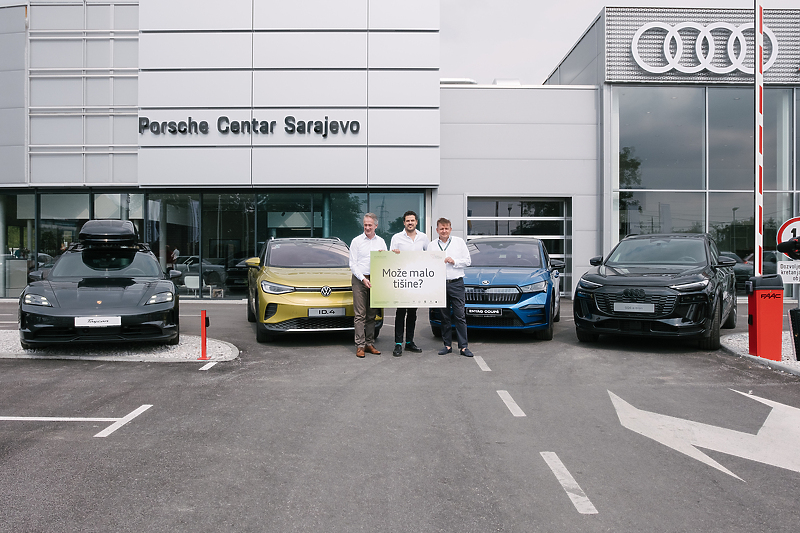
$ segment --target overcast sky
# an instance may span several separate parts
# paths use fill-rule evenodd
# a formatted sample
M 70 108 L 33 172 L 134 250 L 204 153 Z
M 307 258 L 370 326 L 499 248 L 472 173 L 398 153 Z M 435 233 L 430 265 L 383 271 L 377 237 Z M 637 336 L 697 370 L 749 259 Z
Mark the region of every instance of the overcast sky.
M 516 79 L 525 84 L 541 84 L 596 18 L 604 6 L 714 7 L 753 8 L 753 0 L 699 0 L 619 1 L 608 3 L 597 0 L 441 0 L 441 40 L 440 77 L 445 78 L 471 78 L 482 84 L 490 84 L 495 78 Z M 800 8 L 800 0 L 766 0 L 761 3 L 766 8 Z

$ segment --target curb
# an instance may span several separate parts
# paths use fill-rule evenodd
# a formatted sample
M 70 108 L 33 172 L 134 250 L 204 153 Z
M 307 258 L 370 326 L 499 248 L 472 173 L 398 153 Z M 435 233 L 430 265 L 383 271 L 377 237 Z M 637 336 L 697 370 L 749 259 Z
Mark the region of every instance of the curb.
M 731 355 L 747 359 L 751 361 L 768 367 L 772 369 L 781 371 L 798 376 L 800 376 L 800 369 L 795 366 L 788 365 L 784 363 L 755 356 L 748 353 L 741 353 L 725 345 L 723 338 L 723 343 L 721 346 L 721 350 Z

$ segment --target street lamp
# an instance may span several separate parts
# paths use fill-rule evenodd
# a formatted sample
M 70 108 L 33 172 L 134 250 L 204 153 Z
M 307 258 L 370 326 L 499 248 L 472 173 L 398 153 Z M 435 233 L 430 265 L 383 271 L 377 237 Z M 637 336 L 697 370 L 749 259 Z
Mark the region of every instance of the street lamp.
M 736 215 L 736 211 L 740 208 L 738 207 L 733 207 L 732 210 L 733 219 L 732 226 L 732 238 L 731 251 L 735 253 L 736 253 L 735 242 L 735 231 Z

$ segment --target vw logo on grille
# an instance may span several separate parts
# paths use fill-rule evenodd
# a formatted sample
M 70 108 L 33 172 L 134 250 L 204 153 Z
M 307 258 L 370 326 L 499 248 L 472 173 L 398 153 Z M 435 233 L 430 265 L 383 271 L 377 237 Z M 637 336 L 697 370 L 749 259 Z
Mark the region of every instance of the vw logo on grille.
M 698 73 L 704 69 L 716 74 L 727 74 L 738 70 L 746 74 L 754 74 L 754 68 L 745 65 L 745 56 L 753 50 L 748 44 L 743 31 L 749 30 L 752 34 L 754 23 L 737 26 L 729 23 L 717 22 L 706 26 L 693 22 L 678 23 L 674 26 L 660 22 L 651 22 L 640 27 L 633 36 L 631 50 L 634 60 L 642 69 L 654 74 L 666 73 L 673 69 L 684 74 Z M 643 35 L 652 30 L 660 30 L 665 33 L 661 46 L 666 65 L 659 66 L 647 64 L 641 56 L 639 42 Z M 764 65 L 764 71 L 768 70 L 776 61 L 778 54 L 778 42 L 773 32 L 764 25 L 764 35 L 772 42 L 772 53 Z M 695 36 L 694 51 L 695 57 L 682 60 L 684 48 L 683 38 Z M 718 51 L 715 39 L 724 39 L 726 58 L 715 62 L 715 56 Z
M 323 297 L 328 297 L 331 295 L 332 291 L 331 287 L 327 286 L 323 286 L 320 291 Z
M 623 290 L 623 296 L 627 298 L 638 299 L 643 299 L 647 296 L 644 289 L 629 289 L 631 288 Z

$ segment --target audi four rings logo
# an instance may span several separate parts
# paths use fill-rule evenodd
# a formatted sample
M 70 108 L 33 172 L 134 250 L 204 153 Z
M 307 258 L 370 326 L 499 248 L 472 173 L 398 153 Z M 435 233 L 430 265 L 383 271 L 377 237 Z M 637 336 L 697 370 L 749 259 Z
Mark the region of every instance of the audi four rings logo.
M 679 23 L 674 26 L 660 22 L 651 22 L 640 27 L 633 36 L 631 47 L 634 60 L 643 69 L 651 73 L 659 74 L 674 70 L 687 74 L 697 73 L 705 69 L 716 74 L 727 74 L 738 70 L 746 74 L 754 74 L 754 69 L 743 64 L 748 51 L 747 43 L 743 31 L 755 29 L 753 23 L 736 26 L 730 23 L 718 22 L 704 26 L 698 23 L 690 22 Z M 663 54 L 668 64 L 661 66 L 648 65 L 641 57 L 639 51 L 639 41 L 645 33 L 656 28 L 667 32 L 663 44 Z M 696 33 L 695 52 L 698 64 L 693 65 L 680 63 L 684 49 L 682 32 L 687 37 L 692 32 Z M 721 38 L 720 33 L 727 32 L 727 44 L 726 48 L 728 65 L 714 64 L 717 51 L 715 37 L 711 32 L 720 29 L 716 38 Z M 768 60 L 764 65 L 764 70 L 769 69 L 777 59 L 778 51 L 778 42 L 773 32 L 764 25 L 764 33 L 769 39 L 772 45 L 772 52 Z M 675 43 L 674 54 L 672 48 L 673 41 Z M 705 51 L 703 44 L 708 44 Z
M 332 291 L 331 287 L 327 286 L 323 286 L 320 291 L 323 297 L 328 297 L 331 295 Z
M 623 296 L 629 298 L 636 298 L 641 299 L 645 298 L 646 294 L 644 289 L 624 289 L 623 292 Z

